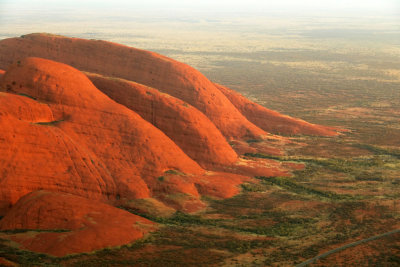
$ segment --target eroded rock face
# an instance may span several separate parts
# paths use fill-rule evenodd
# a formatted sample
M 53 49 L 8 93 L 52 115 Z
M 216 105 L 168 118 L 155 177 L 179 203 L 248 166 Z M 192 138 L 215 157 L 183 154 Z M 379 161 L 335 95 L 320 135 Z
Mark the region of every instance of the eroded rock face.
M 172 169 L 185 173 L 200 174 L 205 171 L 184 153 L 174 142 L 158 129 L 131 110 L 115 102 L 99 91 L 84 74 L 69 66 L 52 61 L 36 58 L 28 58 L 12 66 L 2 78 L 0 86 L 5 92 L 0 97 L 5 102 L 10 102 L 10 105 L 1 105 L 0 123 L 5 130 L 0 132 L 2 151 L 2 175 L 0 179 L 0 193 L 4 196 L 2 200 L 12 204 L 20 197 L 30 191 L 41 189 L 70 192 L 89 197 L 93 194 L 106 196 L 110 198 L 147 198 L 152 194 L 149 185 L 154 183 L 154 179 L 166 171 Z
M 265 131 L 276 134 L 294 135 L 295 134 L 315 135 L 324 136 L 333 136 L 338 134 L 333 127 L 327 127 L 309 123 L 303 120 L 291 117 L 269 109 L 251 101 L 240 94 L 224 86 L 216 84 L 217 87 L 233 104 L 247 119 Z
M 19 61 L 26 57 L 40 57 L 65 63 L 81 70 L 114 77 L 122 78 L 140 83 L 157 89 L 183 100 L 201 111 L 213 122 L 226 138 L 258 138 L 266 133 L 245 118 L 216 86 L 197 70 L 185 64 L 155 53 L 104 41 L 87 40 L 44 34 L 30 34 L 17 38 L 11 38 L 0 41 L 0 68 L 7 68 L 9 64 Z
M 94 199 L 101 199 L 105 201 L 111 196 L 116 196 L 118 191 L 114 180 L 107 169 L 101 167 L 101 160 L 92 152 L 86 149 L 77 141 L 72 140 L 67 134 L 57 127 L 45 125 L 54 121 L 52 112 L 48 105 L 36 101 L 30 98 L 13 94 L 0 93 L 0 211 L 0 215 L 4 214 L 20 197 L 34 190 L 44 189 L 62 192 L 68 192 Z
M 229 165 L 233 164 L 238 160 L 238 156 L 214 124 L 201 112 L 194 107 L 181 100 L 150 87 L 126 80 L 106 77 L 100 75 L 87 73 L 87 75 L 98 89 L 117 102 L 136 112 L 143 118 L 161 130 L 177 144 L 185 153 L 202 166 L 206 168 L 212 168 L 216 165 Z
M 64 256 L 68 254 L 87 252 L 104 248 L 118 246 L 130 243 L 141 238 L 147 233 L 156 229 L 156 224 L 148 220 L 125 211 L 106 204 L 70 194 L 50 192 L 46 191 L 35 191 L 21 198 L 0 222 L 0 230 L 18 229 L 49 230 L 34 233 L 20 234 L 16 234 L 11 239 L 21 244 L 23 248 L 56 256 Z

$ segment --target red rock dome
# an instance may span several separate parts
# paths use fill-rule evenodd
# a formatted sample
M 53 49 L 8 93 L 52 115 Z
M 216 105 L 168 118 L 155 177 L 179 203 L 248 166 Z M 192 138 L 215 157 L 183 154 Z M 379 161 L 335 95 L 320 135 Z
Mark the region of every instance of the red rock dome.
M 213 122 L 226 138 L 258 138 L 267 133 L 248 121 L 216 87 L 216 86 L 197 70 L 185 64 L 155 53 L 105 41 L 88 40 L 45 34 L 30 34 L 17 38 L 3 39 L 0 43 L 0 68 L 6 68 L 12 63 L 27 57 L 40 57 L 65 63 L 81 70 L 134 81 L 157 89 L 183 100 L 200 110 Z
M 147 233 L 156 229 L 156 224 L 148 220 L 125 211 L 100 202 L 95 201 L 69 194 L 44 191 L 35 191 L 21 198 L 0 222 L 0 230 L 19 229 L 41 230 L 35 234 L 17 234 L 11 239 L 21 244 L 23 248 L 38 252 L 50 254 L 56 256 L 63 256 L 75 253 L 89 252 L 107 247 L 112 247 L 127 244 L 141 238 Z
M 95 74 L 87 74 L 96 87 L 112 99 L 121 104 L 136 112 L 143 118 L 164 132 L 169 137 L 189 156 L 205 168 L 212 168 L 216 165 L 228 165 L 233 164 L 239 159 L 237 155 L 221 133 L 213 123 L 201 112 L 186 102 L 147 86 L 121 79 L 106 77 Z

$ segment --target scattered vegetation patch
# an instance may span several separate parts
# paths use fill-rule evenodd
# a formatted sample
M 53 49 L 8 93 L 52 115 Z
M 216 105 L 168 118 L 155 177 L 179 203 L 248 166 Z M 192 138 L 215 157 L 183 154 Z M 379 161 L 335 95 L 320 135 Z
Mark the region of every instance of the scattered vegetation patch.
M 63 118 L 62 120 L 58 120 L 47 122 L 36 122 L 33 124 L 48 126 L 54 126 L 61 122 L 65 121 Z
M 172 217 L 168 218 L 148 218 L 160 223 L 168 225 L 176 225 L 180 226 L 189 225 L 201 225 L 216 226 L 218 221 L 222 221 L 221 220 L 215 219 L 205 219 L 198 215 L 194 215 L 188 214 L 178 211 Z
M 289 160 L 288 157 L 281 156 L 277 156 L 269 155 L 261 153 L 245 153 L 244 156 L 250 157 L 263 158 L 276 160 L 283 161 L 287 161 Z M 249 143 L 250 140 L 246 141 Z M 256 139 L 255 141 L 257 141 Z
M 266 190 L 266 189 L 265 185 L 261 184 L 249 183 L 248 183 L 241 184 L 241 186 L 243 191 L 252 192 L 262 192 Z
M 3 257 L 8 260 L 19 264 L 22 266 L 55 266 L 58 261 L 59 263 L 59 258 L 52 257 L 46 254 L 37 253 L 23 250 L 10 246 L 6 245 L 7 240 L 1 239 L 0 242 L 0 257 Z
M 342 200 L 352 198 L 352 196 L 348 195 L 340 195 L 333 192 L 323 191 L 318 190 L 304 186 L 294 182 L 291 178 L 283 177 L 264 177 L 260 176 L 255 178 L 260 179 L 266 184 L 275 185 L 297 194 L 301 194 L 314 195 L 319 197 L 324 198 L 335 200 Z
M 232 253 L 238 253 L 240 254 L 245 253 L 252 249 L 269 247 L 275 242 L 269 239 L 239 239 L 229 235 L 207 234 L 203 233 L 197 229 L 185 229 L 179 226 L 171 226 L 155 234 L 156 240 L 155 242 L 159 245 L 177 245 L 186 248 L 216 249 L 221 250 L 226 250 Z
M 177 170 L 171 169 L 172 170 L 168 170 L 163 173 L 166 175 L 178 175 L 182 176 L 186 175 L 184 173 Z
M 256 234 L 261 235 L 275 237 L 292 237 L 300 235 L 304 235 L 310 231 L 314 231 L 312 226 L 315 221 L 311 218 L 296 218 L 284 217 L 280 219 L 276 223 L 271 226 L 264 226 L 262 225 L 254 227 L 229 226 L 225 226 L 225 228 L 232 230 L 243 232 L 247 232 Z
M 259 143 L 263 141 L 264 140 L 256 139 L 250 139 L 245 141 L 249 144 L 254 143 Z
M 133 253 L 133 257 L 126 257 L 126 255 L 111 255 L 91 257 L 80 259 L 73 261 L 73 266 L 117 266 L 138 266 L 142 267 L 149 266 L 201 266 L 214 265 L 222 261 L 227 256 L 219 252 L 206 249 L 202 249 L 178 247 L 170 248 L 159 249 L 153 252 L 145 252 L 142 254 Z M 124 251 L 127 253 L 131 253 L 131 251 Z
M 0 230 L 0 233 L 10 234 L 14 234 L 30 232 L 51 232 L 55 233 L 66 232 L 70 232 L 70 230 L 62 229 L 52 229 L 48 230 L 42 229 L 13 229 L 11 230 Z
M 353 144 L 354 147 L 365 149 L 377 155 L 389 155 L 394 157 L 398 159 L 400 159 L 400 152 L 399 150 L 389 149 L 385 149 L 374 145 L 366 144 Z
M 36 98 L 27 94 L 21 93 L 18 94 L 18 95 L 30 98 L 30 99 L 37 100 Z
M 359 181 L 377 181 L 381 182 L 385 180 L 384 179 L 382 173 L 383 172 L 375 171 L 364 171 L 359 174 L 360 175 L 355 176 L 355 179 Z

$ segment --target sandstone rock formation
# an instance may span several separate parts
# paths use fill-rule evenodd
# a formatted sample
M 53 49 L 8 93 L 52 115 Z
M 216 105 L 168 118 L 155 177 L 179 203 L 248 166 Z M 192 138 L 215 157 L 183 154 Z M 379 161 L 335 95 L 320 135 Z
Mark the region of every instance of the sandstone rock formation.
M 167 170 L 173 169 L 185 173 L 200 174 L 205 171 L 184 153 L 180 148 L 158 129 L 127 108 L 115 102 L 99 91 L 86 76 L 70 66 L 38 58 L 28 58 L 12 66 L 2 78 L 1 86 L 8 94 L 1 94 L 4 102 L 16 101 L 11 106 L 19 108 L 10 108 L 6 105 L 1 105 L 2 114 L 0 122 L 4 131 L 0 131 L 2 151 L 0 187 L 3 204 L 7 200 L 11 204 L 28 192 L 39 189 L 50 189 L 65 192 L 73 192 L 84 196 L 101 195 L 111 198 L 138 198 L 149 197 L 151 191 L 146 183 L 152 183 L 151 179 L 160 175 Z M 15 96 L 20 93 L 25 96 Z
M 110 173 L 103 167 L 95 154 L 85 148 L 78 142 L 72 139 L 58 127 L 50 126 L 56 122 L 48 105 L 36 101 L 25 96 L 19 96 L 14 94 L 0 93 L 0 214 L 4 214 L 20 197 L 34 190 L 43 189 L 72 193 L 94 199 L 107 199 L 109 195 L 117 196 L 117 187 Z
M 221 133 L 209 119 L 201 112 L 194 107 L 181 100 L 150 87 L 126 80 L 107 77 L 95 74 L 87 74 L 96 87 L 112 99 L 121 104 L 136 112 L 143 118 L 161 130 L 177 144 L 185 153 L 202 166 L 206 168 L 211 168 L 215 165 L 230 165 L 235 163 L 238 159 L 237 155 Z
M 19 61 L 26 57 L 40 57 L 65 63 L 81 70 L 114 77 L 122 78 L 140 83 L 157 89 L 183 100 L 203 112 L 220 130 L 226 138 L 258 138 L 267 133 L 248 121 L 216 87 L 216 86 L 197 70 L 185 64 L 155 53 L 104 41 L 92 40 L 86 40 L 46 34 L 30 34 L 17 38 L 11 38 L 0 41 L 0 68 L 5 68 L 12 63 Z
M 50 192 L 46 191 L 35 191 L 21 198 L 0 222 L 0 230 L 20 229 L 41 230 L 38 232 L 23 234 L 15 234 L 11 239 L 21 244 L 23 248 L 56 256 L 64 256 L 68 254 L 78 253 L 96 250 L 108 247 L 118 246 L 130 243 L 142 237 L 149 232 L 157 228 L 156 224 L 148 220 L 112 206 L 85 198 L 70 194 Z

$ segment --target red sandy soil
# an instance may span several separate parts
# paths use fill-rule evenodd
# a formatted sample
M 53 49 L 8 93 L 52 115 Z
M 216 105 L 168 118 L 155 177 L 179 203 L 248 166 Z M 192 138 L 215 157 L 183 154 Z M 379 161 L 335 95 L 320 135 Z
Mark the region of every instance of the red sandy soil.
M 292 135 L 297 134 L 329 136 L 334 136 L 338 134 L 333 127 L 328 127 L 309 123 L 303 120 L 284 115 L 272 110 L 270 110 L 260 105 L 249 100 L 237 92 L 221 85 L 216 84 L 216 86 L 233 104 L 248 120 L 267 132 L 278 134 Z
M 216 86 L 197 70 L 185 64 L 155 53 L 105 41 L 88 40 L 45 34 L 30 34 L 17 38 L 11 38 L 0 41 L 0 68 L 7 69 L 10 64 L 21 60 L 26 57 L 40 57 L 65 63 L 81 70 L 108 76 L 122 78 L 152 87 L 176 97 L 194 106 L 206 115 L 220 130 L 227 139 L 238 138 L 258 138 L 266 133 L 245 118 Z
M 34 251 L 46 253 L 57 256 L 63 256 L 74 253 L 88 252 L 106 247 L 112 247 L 127 244 L 141 238 L 147 233 L 157 228 L 153 222 L 120 209 L 95 201 L 69 194 L 44 191 L 35 191 L 21 198 L 5 217 L 0 221 L 0 230 L 17 229 L 48 230 L 70 230 L 65 232 L 41 232 L 34 234 L 30 233 L 26 234 L 16 234 L 10 238 L 17 243 L 21 244 L 22 248 Z
M 1 69 L 0 70 L 0 78 L 5 72 L 5 71 Z
M 215 165 L 229 165 L 234 163 L 239 159 L 237 155 L 221 133 L 216 127 L 204 114 L 194 107 L 181 100 L 150 87 L 125 80 L 102 76 L 95 74 L 87 74 L 96 87 L 115 101 L 138 113 L 143 118 L 164 132 L 169 137 L 189 156 L 205 168 L 211 168 Z

